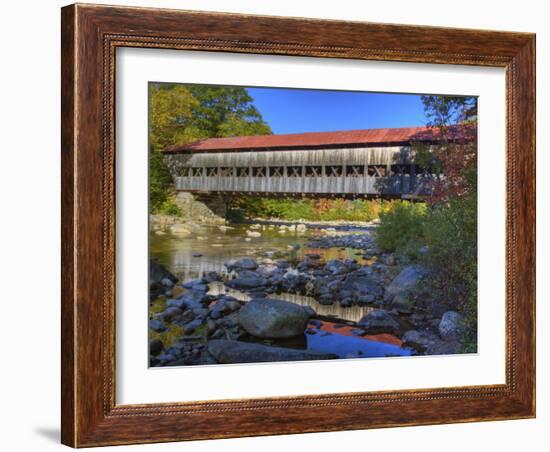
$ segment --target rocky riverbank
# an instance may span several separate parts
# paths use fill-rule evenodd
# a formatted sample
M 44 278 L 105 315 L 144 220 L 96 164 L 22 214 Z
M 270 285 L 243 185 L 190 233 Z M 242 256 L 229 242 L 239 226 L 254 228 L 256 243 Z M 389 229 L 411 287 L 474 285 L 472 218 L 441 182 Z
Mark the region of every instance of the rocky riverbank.
M 419 266 L 403 265 L 394 254 L 382 254 L 374 243 L 373 234 L 347 231 L 312 236 L 305 246 L 310 250 L 297 260 L 290 249 L 288 253 L 264 251 L 263 256 L 243 258 L 226 262 L 224 271 L 208 272 L 198 279 L 183 282 L 156 262 L 150 261 L 150 362 L 152 366 L 270 361 L 285 361 L 350 357 L 393 356 L 416 354 L 447 354 L 460 352 L 462 320 L 460 315 L 425 296 L 422 283 L 430 274 Z M 343 309 L 364 308 L 366 313 L 357 322 L 317 314 L 321 307 L 336 305 Z M 341 248 L 356 250 L 355 258 L 325 260 L 323 250 Z M 282 300 L 284 294 L 297 294 L 311 297 L 316 301 L 318 309 Z M 260 233 L 267 225 L 251 225 L 248 231 Z M 301 232 L 307 234 L 308 226 L 304 225 Z M 270 225 L 278 231 L 282 225 Z

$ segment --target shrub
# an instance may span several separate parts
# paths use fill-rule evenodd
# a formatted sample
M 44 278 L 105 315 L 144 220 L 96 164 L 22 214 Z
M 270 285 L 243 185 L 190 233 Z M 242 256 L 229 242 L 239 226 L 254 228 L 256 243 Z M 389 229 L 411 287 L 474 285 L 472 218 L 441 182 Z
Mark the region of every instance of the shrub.
M 357 221 L 362 221 L 366 222 L 378 218 L 379 205 L 379 201 L 363 200 L 348 200 L 341 198 L 334 200 L 325 200 L 323 208 L 319 214 L 319 219 L 329 221 L 334 220 Z M 322 204 L 320 200 L 318 204 Z
M 160 152 L 160 151 L 151 149 L 149 156 L 149 208 L 151 213 L 155 213 L 160 212 L 164 203 L 166 202 L 173 191 L 172 178 Z
M 477 202 L 475 193 L 462 198 L 455 198 L 445 205 L 433 205 L 424 225 L 424 233 L 428 247 L 428 252 L 423 258 L 423 264 L 433 270 L 432 284 L 443 297 L 466 315 L 472 323 L 475 323 L 477 300 Z
M 430 205 L 399 202 L 393 204 L 390 210 L 380 213 L 381 222 L 377 234 L 377 242 L 382 251 L 396 251 L 401 255 L 410 259 L 418 259 L 419 263 L 430 271 L 430 278 L 424 282 L 426 294 L 433 302 L 444 304 L 460 312 L 465 316 L 468 327 L 463 342 L 463 352 L 472 352 L 476 350 L 477 320 L 477 204 L 476 193 L 474 192 L 463 197 L 450 199 L 447 203 Z M 422 245 L 427 245 L 427 252 L 421 254 L 417 251 Z
M 380 212 L 380 225 L 377 231 L 377 245 L 384 251 L 400 251 L 409 254 L 412 248 L 418 248 L 424 244 L 424 233 L 423 228 L 427 213 L 427 206 L 423 203 L 414 203 L 405 201 L 393 202 L 389 210 Z
M 169 197 L 161 204 L 158 210 L 158 212 L 167 215 L 179 216 L 183 216 L 183 212 L 181 208 L 178 206 L 173 197 Z
M 265 218 L 270 217 L 293 221 L 301 220 L 312 221 L 333 221 L 337 220 L 348 221 L 370 221 L 378 217 L 379 213 L 387 202 L 375 200 L 347 200 L 342 198 L 332 199 L 323 198 L 316 199 L 263 198 L 244 196 L 232 200 L 228 210 L 228 218 L 238 222 L 246 218 L 261 217 Z
M 279 218 L 293 221 L 301 219 L 308 220 L 315 220 L 317 215 L 315 209 L 314 200 L 306 199 L 301 200 L 285 199 L 263 199 L 262 201 L 264 213 L 269 217 Z

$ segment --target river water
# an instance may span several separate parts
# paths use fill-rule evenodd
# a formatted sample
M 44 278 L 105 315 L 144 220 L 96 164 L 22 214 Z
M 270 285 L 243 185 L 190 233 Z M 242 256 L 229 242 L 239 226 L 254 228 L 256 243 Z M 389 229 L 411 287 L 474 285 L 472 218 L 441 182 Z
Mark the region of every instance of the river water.
M 279 227 L 272 225 L 264 225 L 254 231 L 261 233 L 260 237 L 247 238 L 246 230 L 250 230 L 250 225 L 233 225 L 230 230 L 214 226 L 202 227 L 200 232 L 183 237 L 168 234 L 164 235 L 151 234 L 149 246 L 150 256 L 169 269 L 184 282 L 200 278 L 208 272 L 214 271 L 224 274 L 226 270 L 224 262 L 249 256 L 260 262 L 269 260 L 265 257 L 266 253 L 286 253 L 285 259 L 295 263 L 301 261 L 306 253 L 318 253 L 323 260 L 352 258 L 361 259 L 360 250 L 348 248 L 330 248 L 326 249 L 310 248 L 306 246 L 310 238 L 324 233 L 321 229 L 309 228 L 305 232 L 287 231 L 281 234 Z M 276 295 L 277 298 L 313 307 L 319 316 L 335 317 L 356 322 L 373 308 L 359 306 L 341 307 L 338 303 L 328 306 L 320 304 L 311 297 L 285 293 Z M 247 295 L 226 288 L 220 283 L 211 285 L 211 291 L 213 295 L 227 292 L 239 299 L 248 301 Z
M 246 241 L 247 236 L 246 231 L 251 230 L 249 225 L 234 225 L 227 229 L 214 226 L 202 226 L 199 232 L 186 236 L 151 234 L 149 246 L 150 256 L 169 268 L 177 275 L 185 280 L 201 277 L 205 272 L 214 271 L 221 272 L 225 271 L 224 262 L 244 257 L 260 258 L 266 252 L 274 251 L 283 252 L 291 252 L 290 247 L 300 244 L 300 248 L 289 257 L 300 259 L 307 253 L 319 253 L 327 260 L 341 258 L 354 258 L 360 255 L 360 250 L 332 248 L 319 250 L 305 247 L 310 237 L 320 236 L 322 229 L 310 228 L 304 232 L 288 231 L 281 233 L 279 228 L 274 225 L 263 225 L 253 230 L 262 236 L 250 238 Z M 193 254 L 202 254 L 202 257 L 194 257 Z
M 213 271 L 223 274 L 227 271 L 224 263 L 236 259 L 251 257 L 262 263 L 270 263 L 278 259 L 284 259 L 291 263 L 299 263 L 307 253 L 318 253 L 325 262 L 332 259 L 356 259 L 363 264 L 361 250 L 349 248 L 309 248 L 307 244 L 311 238 L 326 234 L 321 228 L 308 228 L 304 233 L 286 229 L 282 232 L 278 226 L 274 225 L 232 225 L 228 228 L 213 226 L 203 226 L 198 230 L 187 236 L 151 234 L 149 240 L 150 257 L 167 268 L 184 282 L 200 278 L 207 273 Z M 328 306 L 319 304 L 313 297 L 287 293 L 278 293 L 270 296 L 313 308 L 319 317 L 324 318 L 323 328 L 331 334 L 318 330 L 316 334 L 308 334 L 299 340 L 304 343 L 284 344 L 288 346 L 335 353 L 342 357 L 368 357 L 410 355 L 410 350 L 400 348 L 400 340 L 390 335 L 382 335 L 378 337 L 358 338 L 351 334 L 352 327 L 333 329 L 332 317 L 335 322 L 349 321 L 356 322 L 374 308 L 366 306 L 341 307 L 338 302 Z M 223 283 L 210 283 L 210 294 L 214 295 L 226 293 L 246 302 L 251 298 L 245 293 L 226 288 Z M 258 237 L 248 237 L 247 231 L 252 231 L 262 234 Z M 349 233 L 360 232 L 356 230 Z

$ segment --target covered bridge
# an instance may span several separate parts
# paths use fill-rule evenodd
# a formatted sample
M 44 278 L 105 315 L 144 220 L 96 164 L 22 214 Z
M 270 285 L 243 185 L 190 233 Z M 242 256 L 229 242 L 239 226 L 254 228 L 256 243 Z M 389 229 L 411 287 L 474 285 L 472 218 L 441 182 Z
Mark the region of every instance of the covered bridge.
M 417 166 L 414 161 L 413 143 L 423 143 L 429 145 L 437 142 L 435 132 L 425 127 L 378 129 L 255 136 L 204 139 L 188 144 L 169 147 L 163 151 L 178 191 L 186 191 L 215 193 L 219 192 L 234 193 L 329 196 L 368 196 L 411 197 L 429 194 L 430 182 L 439 175 L 433 174 L 430 168 Z

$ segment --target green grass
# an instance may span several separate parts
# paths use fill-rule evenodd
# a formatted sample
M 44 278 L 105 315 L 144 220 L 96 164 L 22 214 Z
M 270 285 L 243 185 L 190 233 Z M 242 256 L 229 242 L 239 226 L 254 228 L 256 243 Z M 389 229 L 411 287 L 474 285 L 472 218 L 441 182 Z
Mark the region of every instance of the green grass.
M 391 208 L 387 211 L 380 214 L 380 225 L 377 231 L 377 244 L 383 251 L 390 252 L 399 251 L 403 253 L 413 247 L 418 248 L 424 244 L 424 227 L 428 210 L 426 204 L 403 201 L 401 202 L 394 202 Z
M 159 207 L 158 212 L 166 215 L 171 215 L 181 217 L 183 216 L 183 212 L 181 208 L 176 204 L 174 197 L 169 197 L 161 203 Z
M 367 222 L 378 218 L 380 212 L 384 210 L 391 202 L 376 200 L 347 200 L 342 198 L 332 199 L 317 199 L 263 198 L 244 196 L 232 201 L 229 207 L 229 219 L 236 221 L 255 218 L 275 218 L 290 221 L 304 220 L 309 221 L 360 221 Z
M 473 193 L 461 198 L 454 198 L 447 203 L 429 206 L 421 203 L 397 202 L 387 211 L 380 214 L 380 225 L 377 231 L 377 244 L 384 252 L 395 252 L 407 261 L 416 261 L 430 271 L 430 277 L 426 282 L 426 294 L 435 301 L 444 303 L 463 314 L 468 326 L 463 342 L 463 352 L 476 352 L 477 314 L 477 208 L 476 195 Z M 420 253 L 419 248 L 427 246 L 426 252 Z

